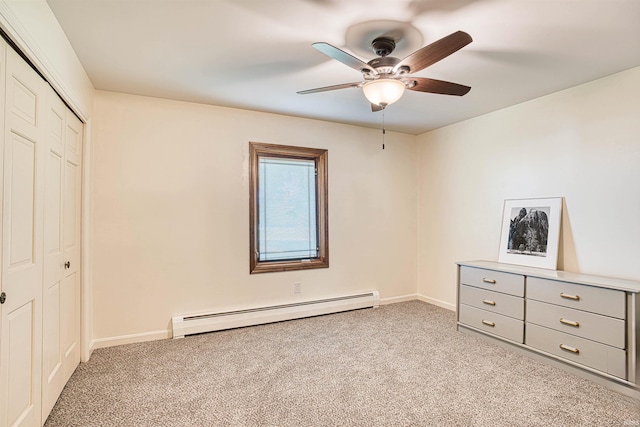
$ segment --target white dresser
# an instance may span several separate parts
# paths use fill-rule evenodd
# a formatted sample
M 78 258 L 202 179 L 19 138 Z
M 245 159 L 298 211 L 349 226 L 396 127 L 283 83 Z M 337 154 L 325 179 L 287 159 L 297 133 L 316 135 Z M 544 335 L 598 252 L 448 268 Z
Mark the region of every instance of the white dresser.
M 640 345 L 637 334 L 640 329 L 640 282 L 519 266 L 486 261 L 458 262 L 458 276 L 457 321 L 458 329 L 466 329 L 481 333 L 575 367 L 600 377 L 631 388 L 636 391 L 640 390 Z

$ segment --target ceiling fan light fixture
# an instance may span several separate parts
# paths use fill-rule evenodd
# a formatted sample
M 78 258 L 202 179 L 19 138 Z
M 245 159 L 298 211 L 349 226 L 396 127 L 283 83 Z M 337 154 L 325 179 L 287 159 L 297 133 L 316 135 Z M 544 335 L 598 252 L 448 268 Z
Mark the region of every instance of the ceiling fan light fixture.
M 373 80 L 365 83 L 362 88 L 365 96 L 371 103 L 384 107 L 394 103 L 402 97 L 405 89 L 405 84 L 400 80 L 385 78 Z

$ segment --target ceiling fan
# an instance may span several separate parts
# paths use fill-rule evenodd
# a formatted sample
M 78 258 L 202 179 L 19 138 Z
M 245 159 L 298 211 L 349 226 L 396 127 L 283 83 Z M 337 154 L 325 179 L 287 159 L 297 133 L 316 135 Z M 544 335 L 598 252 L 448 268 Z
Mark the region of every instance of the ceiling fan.
M 371 102 L 372 111 L 379 111 L 400 99 L 405 89 L 422 92 L 450 95 L 462 96 L 469 92 L 471 87 L 455 83 L 420 77 L 409 76 L 443 59 L 472 42 L 471 36 L 464 31 L 457 31 L 430 44 L 419 49 L 401 60 L 390 56 L 396 46 L 395 40 L 391 37 L 383 36 L 374 39 L 371 46 L 377 57 L 366 63 L 350 54 L 332 45 L 323 42 L 313 43 L 312 46 L 323 53 L 362 73 L 364 81 L 329 86 L 306 90 L 296 92 L 300 94 L 308 94 L 347 88 L 362 88 L 366 98 Z

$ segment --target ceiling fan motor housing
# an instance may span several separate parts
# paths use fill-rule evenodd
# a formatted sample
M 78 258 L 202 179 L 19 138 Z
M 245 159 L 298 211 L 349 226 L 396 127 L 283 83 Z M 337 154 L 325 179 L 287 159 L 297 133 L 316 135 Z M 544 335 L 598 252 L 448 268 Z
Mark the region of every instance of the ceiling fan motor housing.
M 373 68 L 380 74 L 386 75 L 387 74 L 391 74 L 395 65 L 401 61 L 398 58 L 387 56 L 375 58 L 367 63 Z
M 376 55 L 384 57 L 392 53 L 396 46 L 396 44 L 394 40 L 390 38 L 384 37 L 380 37 L 373 40 L 371 46 Z

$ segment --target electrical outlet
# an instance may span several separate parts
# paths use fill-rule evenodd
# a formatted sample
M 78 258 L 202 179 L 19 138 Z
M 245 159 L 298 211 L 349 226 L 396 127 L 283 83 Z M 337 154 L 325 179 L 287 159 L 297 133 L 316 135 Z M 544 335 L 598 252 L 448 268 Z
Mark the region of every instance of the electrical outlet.
M 300 294 L 302 293 L 302 289 L 301 284 L 300 282 L 295 282 L 294 285 L 294 294 Z

